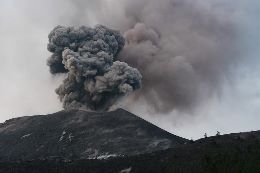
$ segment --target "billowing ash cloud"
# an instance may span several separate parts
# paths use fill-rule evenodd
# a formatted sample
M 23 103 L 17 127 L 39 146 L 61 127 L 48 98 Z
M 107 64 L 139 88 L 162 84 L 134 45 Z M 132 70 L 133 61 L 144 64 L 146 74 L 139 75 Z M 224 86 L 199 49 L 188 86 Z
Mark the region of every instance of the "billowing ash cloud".
M 131 96 L 127 101 L 131 103 L 135 103 L 139 101 L 147 105 L 148 110 L 161 113 L 167 113 L 175 110 L 182 111 L 191 110 L 204 100 L 212 95 L 220 92 L 225 79 L 228 79 L 231 69 L 239 60 L 238 32 L 234 16 L 236 12 L 227 3 L 214 1 L 172 0 L 165 0 L 161 1 L 155 0 L 142 0 L 140 1 L 125 1 L 125 7 L 126 19 L 128 19 L 129 28 L 125 30 L 124 36 L 126 40 L 126 46 L 120 54 L 119 59 L 140 70 L 143 77 L 142 89 Z
M 98 0 L 93 3 L 89 3 L 89 1 L 76 0 L 71 2 L 71 6 L 81 12 L 76 13 L 71 20 L 71 24 L 77 25 L 84 22 L 84 16 L 87 23 L 90 23 L 89 11 L 99 7 L 100 11 L 94 10 L 93 15 L 97 23 L 103 23 L 108 26 L 119 29 L 124 35 L 124 39 L 117 33 L 114 33 L 121 48 L 116 48 L 109 46 L 109 50 L 102 50 L 105 52 L 114 50 L 113 55 L 113 61 L 118 60 L 126 63 L 139 70 L 142 75 L 142 88 L 125 99 L 127 104 L 123 103 L 119 105 L 134 112 L 135 105 L 143 105 L 149 112 L 162 113 L 168 113 L 174 110 L 181 111 L 192 110 L 212 96 L 220 93 L 224 83 L 233 78 L 232 73 L 233 67 L 239 63 L 242 57 L 241 38 L 239 34 L 239 12 L 234 4 L 221 0 L 216 1 L 190 0 L 124 0 L 120 3 L 113 1 Z M 71 63 L 69 63 L 70 56 L 77 57 L 82 57 L 78 45 L 82 49 L 81 41 L 68 41 L 74 39 L 75 36 L 65 36 L 67 32 L 60 29 L 56 29 L 65 38 L 53 47 L 51 43 L 48 49 L 54 53 L 48 62 L 52 73 L 66 72 Z M 57 91 L 66 105 L 65 95 L 61 87 Z M 85 73 L 79 68 L 75 71 L 71 69 L 69 73 Z M 94 88 L 88 86 L 93 82 L 89 82 L 89 84 L 79 88 Z M 91 67 L 88 73 L 96 73 Z M 99 85 L 100 81 L 97 77 L 95 85 Z M 87 9 L 88 5 L 93 5 L 93 9 Z M 86 99 L 80 96 L 77 100 Z M 96 51 L 90 54 L 98 55 Z M 65 58 L 67 62 L 60 63 Z M 86 49 L 93 49 L 93 45 Z M 89 31 L 94 33 L 95 28 Z M 125 39 L 125 47 L 122 41 Z M 64 51 L 67 46 L 69 50 Z M 69 99 L 68 103 L 73 102 Z M 91 98 L 96 100 L 96 97 Z
M 67 73 L 67 77 L 56 91 L 63 103 L 63 107 L 66 109 L 77 109 L 82 108 L 90 110 L 103 111 L 108 110 L 117 100 L 119 98 L 141 87 L 141 75 L 138 70 L 129 66 L 123 62 L 117 61 L 118 54 L 124 46 L 125 40 L 121 34 L 104 26 L 99 25 L 94 28 L 84 27 L 86 26 L 76 27 L 68 27 L 58 26 L 54 28 L 49 35 L 49 39 L 48 50 L 53 53 L 48 60 L 47 63 L 50 67 L 50 71 L 52 74 L 61 73 Z

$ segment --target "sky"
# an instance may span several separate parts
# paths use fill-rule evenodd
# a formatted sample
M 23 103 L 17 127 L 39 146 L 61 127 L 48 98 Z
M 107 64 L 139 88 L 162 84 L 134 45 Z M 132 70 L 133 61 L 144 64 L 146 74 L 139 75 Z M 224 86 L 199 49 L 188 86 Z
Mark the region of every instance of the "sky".
M 46 64 L 46 60 L 50 54 L 47 50 L 48 36 L 49 32 L 57 25 L 82 25 L 93 26 L 99 23 L 109 26 L 124 32 L 131 24 L 131 19 L 125 18 L 125 8 L 128 4 L 127 0 L 122 1 L 110 0 L 85 1 L 77 0 L 73 1 L 69 0 L 0 0 L 0 53 L 0 122 L 16 117 L 43 114 L 47 114 L 62 110 L 62 106 L 54 91 L 63 80 L 64 76 L 52 76 Z M 236 132 L 256 130 L 260 130 L 260 65 L 259 61 L 260 29 L 260 2 L 256 0 L 241 1 L 230 0 L 226 5 L 236 12 L 235 19 L 238 24 L 239 36 L 238 40 L 242 59 L 237 66 L 232 72 L 231 79 L 221 83 L 221 90 L 216 94 L 210 96 L 192 111 L 184 112 L 174 110 L 166 114 L 160 113 L 155 114 L 148 111 L 145 104 L 135 104 L 128 110 L 164 129 L 177 135 L 190 139 L 197 139 L 203 137 L 204 133 L 211 135 L 215 135 L 218 130 L 221 134 Z M 206 5 L 209 0 L 205 1 L 197 0 L 198 2 Z M 146 4 L 145 0 L 141 1 Z

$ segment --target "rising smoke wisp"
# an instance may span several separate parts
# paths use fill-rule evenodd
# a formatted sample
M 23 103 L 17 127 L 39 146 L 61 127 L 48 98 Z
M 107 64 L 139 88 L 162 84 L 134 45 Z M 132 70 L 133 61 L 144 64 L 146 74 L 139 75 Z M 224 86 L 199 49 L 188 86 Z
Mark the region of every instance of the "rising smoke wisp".
M 101 25 L 99 25 L 94 28 L 84 27 L 86 26 L 76 27 L 69 27 L 57 26 L 49 33 L 49 39 L 48 50 L 53 53 L 49 58 L 47 62 L 50 68 L 50 72 L 53 74 L 60 73 L 67 73 L 67 77 L 56 91 L 65 109 L 77 109 L 81 108 L 89 110 L 102 111 L 106 111 L 121 97 L 141 87 L 141 75 L 138 70 L 129 66 L 123 62 L 117 61 L 117 56 L 124 46 L 125 42 L 124 38 L 116 31 Z

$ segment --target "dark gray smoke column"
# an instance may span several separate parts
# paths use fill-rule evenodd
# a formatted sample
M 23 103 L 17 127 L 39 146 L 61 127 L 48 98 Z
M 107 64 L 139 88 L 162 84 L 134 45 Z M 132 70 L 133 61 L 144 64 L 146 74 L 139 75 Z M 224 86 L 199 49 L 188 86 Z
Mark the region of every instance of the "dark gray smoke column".
M 52 74 L 61 73 L 68 73 L 66 78 L 63 83 L 56 91 L 63 103 L 63 107 L 66 109 L 75 109 L 82 108 L 90 110 L 104 111 L 109 109 L 120 97 L 141 87 L 141 75 L 138 70 L 129 66 L 123 62 L 117 61 L 117 56 L 124 46 L 125 41 L 119 32 L 112 30 L 100 25 L 93 28 L 82 26 L 77 28 L 75 27 L 68 27 L 58 26 L 54 28 L 49 35 L 49 39 L 48 50 L 53 53 L 47 62 L 50 67 L 50 71 Z

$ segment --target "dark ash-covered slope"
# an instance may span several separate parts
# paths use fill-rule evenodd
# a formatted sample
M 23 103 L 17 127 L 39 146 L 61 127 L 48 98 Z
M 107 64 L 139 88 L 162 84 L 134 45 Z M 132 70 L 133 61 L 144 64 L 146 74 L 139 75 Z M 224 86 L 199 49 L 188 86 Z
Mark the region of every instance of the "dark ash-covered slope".
M 62 111 L 48 115 L 41 115 L 11 119 L 0 125 L 0 161 L 29 160 L 44 159 L 51 159 L 72 160 L 85 159 L 102 158 L 119 156 L 134 155 L 153 152 L 159 150 L 163 150 L 187 142 L 188 140 L 175 136 L 122 109 L 119 109 L 115 111 L 103 113 L 89 112 L 78 110 Z
M 0 161 L 0 172 L 7 173 L 87 173 L 259 173 L 260 167 L 260 131 L 256 131 L 256 132 L 242 133 L 211 137 L 189 142 L 184 145 L 179 145 L 173 148 L 155 152 L 122 157 L 116 157 L 105 159 L 93 159 L 71 160 L 72 161 L 55 159 L 23 161 Z

